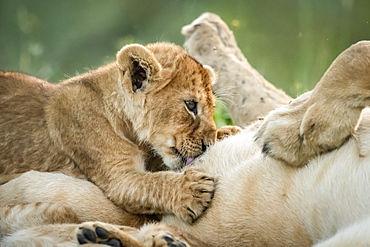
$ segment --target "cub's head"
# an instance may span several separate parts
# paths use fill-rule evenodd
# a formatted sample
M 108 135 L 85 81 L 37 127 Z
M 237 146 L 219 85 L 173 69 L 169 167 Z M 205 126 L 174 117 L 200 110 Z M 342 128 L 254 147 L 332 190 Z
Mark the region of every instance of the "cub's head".
M 212 84 L 215 79 L 213 69 L 202 65 L 187 54 L 181 47 L 166 43 L 156 43 L 145 46 L 137 45 L 129 45 L 122 48 L 117 55 L 117 64 L 120 73 L 119 80 L 119 93 L 124 99 L 123 111 L 131 122 L 139 140 L 150 144 L 156 153 L 160 155 L 167 166 L 172 169 L 177 169 L 189 163 L 195 158 L 204 152 L 208 146 L 215 142 L 216 128 L 213 118 L 213 112 L 215 100 L 212 90 Z

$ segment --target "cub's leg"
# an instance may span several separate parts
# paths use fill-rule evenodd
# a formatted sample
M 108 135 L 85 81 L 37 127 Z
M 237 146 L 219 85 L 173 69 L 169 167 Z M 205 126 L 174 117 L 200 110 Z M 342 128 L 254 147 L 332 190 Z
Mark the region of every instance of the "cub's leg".
M 173 229 L 163 224 L 150 224 L 143 227 L 140 230 L 136 228 L 124 227 L 107 224 L 99 222 L 86 222 L 76 229 L 77 239 L 80 245 L 91 244 L 91 243 L 102 244 L 110 246 L 140 247 L 188 247 L 189 245 L 181 238 L 178 235 Z
M 355 131 L 358 125 L 362 111 L 365 107 L 370 105 L 370 41 L 362 41 L 351 46 L 338 56 L 315 87 L 312 92 L 306 93 L 294 100 L 288 105 L 277 109 L 273 111 L 266 117 L 264 122 L 256 135 L 256 141 L 261 146 L 264 153 L 274 158 L 284 161 L 288 164 L 294 166 L 302 166 L 307 164 L 308 160 L 320 154 L 328 152 L 341 146 Z
M 108 196 L 114 203 L 124 205 L 125 209 L 131 213 L 142 214 L 151 214 L 155 213 L 160 214 L 172 213 L 186 222 L 192 223 L 209 207 L 214 194 L 215 186 L 214 179 L 198 169 L 194 168 L 187 169 L 184 173 L 169 172 L 143 173 L 139 173 L 132 171 L 123 174 L 112 168 L 111 174 L 121 174 L 120 180 L 116 179 L 117 182 L 105 182 L 106 186 L 105 190 L 109 191 Z

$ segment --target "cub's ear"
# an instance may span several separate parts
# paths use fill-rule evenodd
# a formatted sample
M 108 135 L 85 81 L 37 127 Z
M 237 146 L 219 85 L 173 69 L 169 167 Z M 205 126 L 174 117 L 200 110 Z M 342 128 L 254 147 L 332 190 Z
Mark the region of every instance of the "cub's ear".
M 203 67 L 207 70 L 210 77 L 210 79 L 212 83 L 212 85 L 215 85 L 217 78 L 217 76 L 215 72 L 212 67 L 211 67 L 207 65 L 203 65 Z
M 121 70 L 131 78 L 132 89 L 135 93 L 138 90 L 143 90 L 153 76 L 157 73 L 162 69 L 160 64 L 157 60 L 152 52 L 143 46 L 138 44 L 131 44 L 123 47 L 117 54 L 117 65 L 119 68 Z

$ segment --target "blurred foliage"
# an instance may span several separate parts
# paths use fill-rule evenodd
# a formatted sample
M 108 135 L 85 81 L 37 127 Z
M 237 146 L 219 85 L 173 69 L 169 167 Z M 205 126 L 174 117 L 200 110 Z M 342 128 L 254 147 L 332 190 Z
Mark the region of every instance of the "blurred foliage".
M 124 44 L 136 42 L 144 44 L 159 41 L 167 41 L 183 45 L 184 39 L 180 33 L 181 27 L 190 23 L 202 13 L 208 11 L 220 15 L 233 31 L 240 48 L 253 66 L 272 83 L 294 97 L 313 87 L 336 56 L 354 42 L 370 38 L 370 0 L 230 0 L 226 1 L 208 0 L 65 0 L 0 0 L 0 70 L 24 72 L 54 82 L 99 66 L 114 59 L 115 54 Z M 218 108 L 215 113 L 218 126 L 229 122 L 224 110 Z

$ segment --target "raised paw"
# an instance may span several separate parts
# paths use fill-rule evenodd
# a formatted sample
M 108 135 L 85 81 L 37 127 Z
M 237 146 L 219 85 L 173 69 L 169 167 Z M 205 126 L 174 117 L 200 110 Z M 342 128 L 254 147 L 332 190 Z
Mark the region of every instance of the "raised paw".
M 119 247 L 143 247 L 144 245 L 138 242 L 134 239 L 127 235 L 122 231 L 118 228 L 112 225 L 99 222 L 89 222 L 85 223 L 76 229 L 77 238 L 79 245 L 90 244 L 99 244 L 108 246 Z
M 192 223 L 205 212 L 208 207 L 209 207 L 214 195 L 215 185 L 214 179 L 203 172 L 197 169 L 193 168 L 188 168 L 184 173 L 178 185 L 180 190 L 182 193 L 176 195 L 173 206 L 174 206 L 173 212 L 182 219 L 187 222 Z
M 185 240 L 181 238 L 177 232 L 172 228 L 163 224 L 158 223 L 160 224 L 155 224 L 147 225 L 143 227 L 140 229 L 140 233 L 138 237 L 138 240 L 143 243 L 144 243 L 145 246 L 158 247 L 189 247 L 189 246 Z
M 274 158 L 282 160 L 290 165 L 297 166 L 301 166 L 307 164 L 310 159 L 318 155 L 326 153 L 339 147 L 355 133 L 361 115 L 362 109 L 370 105 L 370 60 L 368 59 L 370 55 L 370 42 L 365 41 L 353 45 L 337 57 L 316 86 L 313 91 L 304 94 L 288 105 L 277 109 L 271 112 L 266 118 L 256 135 L 256 141 L 262 147 L 262 152 Z
M 346 130 L 342 129 L 339 124 L 341 120 L 335 118 L 339 117 L 328 112 L 330 105 L 327 101 L 325 106 L 320 106 L 320 100 L 313 100 L 313 94 L 316 92 L 308 92 L 294 100 L 288 105 L 277 109 L 271 112 L 266 118 L 256 134 L 256 141 L 261 147 L 264 154 L 282 161 L 292 166 L 302 166 L 308 163 L 309 159 L 333 150 L 341 146 L 352 132 L 350 129 Z
M 224 126 L 223 126 L 217 130 L 217 140 L 221 140 L 228 137 L 236 134 L 240 132 L 241 130 L 241 128 L 237 126 L 233 126 L 228 125 Z
M 304 164 L 306 159 L 308 159 L 303 152 L 303 140 L 300 134 L 300 127 L 303 116 L 307 109 L 307 102 L 311 93 L 307 93 L 292 101 L 289 105 L 281 107 L 271 112 L 265 117 L 264 121 L 255 135 L 255 140 L 260 146 L 264 154 L 283 161 L 288 164 L 294 166 L 300 166 Z M 311 151 L 308 148 L 307 151 Z

